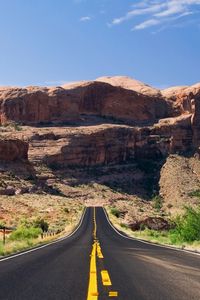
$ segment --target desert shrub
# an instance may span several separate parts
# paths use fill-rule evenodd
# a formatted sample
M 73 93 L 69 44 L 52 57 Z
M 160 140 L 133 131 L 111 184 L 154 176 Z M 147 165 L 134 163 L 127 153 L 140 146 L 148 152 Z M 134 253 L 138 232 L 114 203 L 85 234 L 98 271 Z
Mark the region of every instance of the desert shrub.
M 33 226 L 34 228 L 38 228 L 42 230 L 42 232 L 47 232 L 49 227 L 48 221 L 47 223 L 44 219 L 38 218 L 37 219 L 33 221 Z
M 118 218 L 119 218 L 120 215 L 120 211 L 116 208 L 111 208 L 110 213 L 111 211 L 111 215 L 112 214 Z
M 13 127 L 16 131 L 21 131 L 22 129 L 20 125 L 16 123 L 15 124 L 14 122 Z
M 5 227 L 5 223 L 1 222 L 0 223 L 0 229 L 3 229 Z
M 7 124 L 4 126 L 12 128 L 16 131 L 21 131 L 22 129 L 22 128 L 19 123 L 13 122 L 11 122 Z
M 200 241 L 200 206 L 196 209 L 191 207 L 187 207 L 184 215 L 182 216 L 178 216 L 175 220 L 175 225 L 176 225 L 175 229 L 171 230 L 170 234 L 171 240 L 173 243 L 184 242 L 192 242 L 196 240 Z
M 120 226 L 123 228 L 128 229 L 130 227 L 128 225 L 124 223 L 120 223 Z
M 48 221 L 47 223 L 44 219 L 40 218 L 36 218 L 35 220 L 21 219 L 19 228 L 27 228 L 25 229 L 34 228 L 38 228 L 42 230 L 43 232 L 47 232 L 49 227 Z
M 119 216 L 119 210 L 117 208 L 113 207 L 114 208 L 111 208 L 110 212 L 112 212 L 110 213 L 118 218 Z
M 22 228 L 28 228 L 33 227 L 32 224 L 33 223 L 29 220 L 25 218 L 23 218 L 20 220 L 19 227 Z
M 200 198 L 200 189 L 196 189 L 198 190 L 195 190 L 189 193 L 188 195 L 191 197 L 196 197 Z
M 157 195 L 152 198 L 153 204 L 153 206 L 156 210 L 160 210 L 162 208 L 162 204 L 163 200 L 161 196 L 159 195 Z
M 30 227 L 28 228 L 24 227 L 20 227 L 18 228 L 10 234 L 10 240 L 27 240 L 37 238 L 41 234 L 42 230 L 39 228 Z

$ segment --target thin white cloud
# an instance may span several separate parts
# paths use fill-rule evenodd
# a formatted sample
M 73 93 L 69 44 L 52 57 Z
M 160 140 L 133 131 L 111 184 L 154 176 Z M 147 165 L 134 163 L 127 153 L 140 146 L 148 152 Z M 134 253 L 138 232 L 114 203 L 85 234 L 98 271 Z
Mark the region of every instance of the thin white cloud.
M 137 21 L 138 17 L 143 18 L 143 19 L 140 23 L 136 23 L 132 30 L 141 30 L 153 26 L 169 23 L 192 14 L 198 11 L 199 13 L 200 5 L 200 0 L 168 0 L 164 1 L 160 0 L 146 0 L 140 1 L 138 0 L 133 6 L 132 4 L 132 9 L 123 16 L 113 19 L 111 25 L 118 25 L 124 22 L 132 19 Z
M 143 22 L 135 26 L 132 30 L 132 31 L 136 30 L 140 30 L 150 27 L 157 25 L 161 22 L 160 21 L 156 19 L 150 19 L 148 20 Z
M 140 8 L 134 9 L 130 11 L 124 16 L 119 18 L 115 18 L 112 22 L 113 25 L 119 24 L 123 22 L 133 18 L 135 16 L 145 15 L 154 13 L 159 12 L 161 8 L 165 6 L 165 4 L 159 4 L 151 7 L 150 6 L 145 8 Z
M 150 19 L 141 23 L 137 25 L 132 28 L 132 31 L 137 30 L 139 30 L 146 29 L 146 28 L 154 26 L 164 22 L 164 23 L 168 23 L 169 24 L 164 27 L 161 29 L 167 28 L 171 22 L 175 21 L 186 16 L 193 14 L 192 12 L 186 12 L 184 13 L 183 13 L 179 15 L 178 16 L 165 18 L 164 20 L 154 19 Z
M 89 16 L 84 16 L 80 18 L 79 21 L 82 22 L 86 22 L 91 21 L 92 18 Z

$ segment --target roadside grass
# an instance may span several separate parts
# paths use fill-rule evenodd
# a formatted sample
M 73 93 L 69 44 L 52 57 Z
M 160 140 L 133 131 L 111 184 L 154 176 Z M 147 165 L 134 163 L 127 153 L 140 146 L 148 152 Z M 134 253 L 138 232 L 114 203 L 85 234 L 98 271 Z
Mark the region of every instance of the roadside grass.
M 194 209 L 190 207 L 185 209 L 185 214 L 177 217 L 172 221 L 176 223 L 176 228 L 166 231 L 161 231 L 151 230 L 147 228 L 143 230 L 136 231 L 132 231 L 128 225 L 124 223 L 122 218 L 116 217 L 112 212 L 112 207 L 107 207 L 106 209 L 110 220 L 115 227 L 120 231 L 131 237 L 142 240 L 151 242 L 157 244 L 172 246 L 178 248 L 191 250 L 196 251 L 200 251 L 200 208 Z
M 42 238 L 41 232 L 43 232 L 37 228 L 34 232 L 32 227 L 31 229 L 31 233 L 27 230 L 25 234 L 21 235 L 19 233 L 21 229 L 18 229 L 12 233 L 9 237 L 6 237 L 6 241 L 4 246 L 2 241 L 0 241 L 0 257 L 20 252 L 38 246 L 42 245 L 47 244 L 64 236 L 66 236 L 70 234 L 75 229 L 78 224 L 81 217 L 80 213 L 77 217 L 76 222 L 67 225 L 64 230 L 53 235 L 47 235 Z
M 40 195 L 39 197 L 36 195 L 20 195 L 11 197 L 2 196 L 0 199 L 0 203 L 2 210 L 2 220 L 0 217 L 0 225 L 8 227 L 15 227 L 16 229 L 11 233 L 6 234 L 5 246 L 3 243 L 3 235 L 0 231 L 0 257 L 29 249 L 33 247 L 48 243 L 61 237 L 69 235 L 76 227 L 82 215 L 84 206 L 80 201 L 73 201 L 64 197 L 47 195 Z

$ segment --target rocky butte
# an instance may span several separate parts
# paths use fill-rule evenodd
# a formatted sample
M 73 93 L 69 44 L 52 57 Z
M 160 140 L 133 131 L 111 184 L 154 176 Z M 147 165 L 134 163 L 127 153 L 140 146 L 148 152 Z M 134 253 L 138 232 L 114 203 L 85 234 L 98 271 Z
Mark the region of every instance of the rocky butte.
M 83 168 L 112 166 L 136 164 L 128 178 L 133 178 L 132 184 L 139 193 L 144 190 L 144 182 L 147 186 L 151 185 L 151 192 L 159 186 L 162 196 L 167 198 L 167 192 L 161 176 L 166 173 L 164 167 L 169 155 L 178 154 L 182 157 L 198 157 L 200 146 L 200 83 L 192 86 L 174 87 L 163 90 L 158 90 L 138 81 L 127 77 L 116 76 L 114 77 L 102 77 L 92 81 L 77 82 L 57 87 L 0 87 L 0 123 L 1 127 L 0 152 L 0 157 L 2 172 L 5 172 L 5 164 L 9 170 L 8 162 L 22 163 L 26 165 L 25 169 L 34 171 L 31 178 L 42 179 L 47 186 L 50 178 L 43 175 L 37 178 L 37 173 L 34 168 L 40 164 L 45 165 L 55 171 L 60 170 L 65 171 L 71 168 Z M 148 174 L 141 168 L 141 161 L 158 162 L 158 166 L 151 170 L 150 178 L 147 185 L 146 179 Z M 104 183 L 109 178 L 103 176 Z M 54 176 L 51 182 L 55 182 Z M 149 183 L 153 177 L 153 182 Z
M 50 163 L 54 162 L 66 165 L 89 165 L 115 163 L 132 158 L 164 157 L 171 153 L 182 153 L 190 151 L 198 152 L 200 144 L 200 84 L 189 87 L 178 87 L 160 91 L 138 81 L 125 77 L 102 77 L 94 81 L 76 83 L 69 85 L 65 85 L 61 87 L 49 88 L 30 87 L 24 88 L 0 88 L 0 124 L 5 126 L 11 123 L 34 126 L 34 130 L 13 135 L 15 137 L 28 139 L 31 159 L 38 158 Z M 20 143 L 16 141 L 16 154 Z M 44 130 L 45 124 L 49 128 Z M 68 127 L 62 130 L 63 126 Z M 10 157 L 9 151 L 7 159 Z M 9 158 L 13 159 L 13 155 Z

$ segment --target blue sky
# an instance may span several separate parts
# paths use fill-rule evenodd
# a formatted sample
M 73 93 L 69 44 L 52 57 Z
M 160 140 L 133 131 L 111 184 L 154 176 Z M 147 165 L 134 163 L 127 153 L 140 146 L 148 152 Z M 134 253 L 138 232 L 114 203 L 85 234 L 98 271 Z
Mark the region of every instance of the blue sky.
M 100 76 L 124 75 L 132 77 L 155 86 L 163 88 L 173 85 L 185 85 L 200 82 L 200 0 L 171 0 L 165 1 L 155 0 L 52 0 L 0 0 L 0 85 L 57 85 L 67 82 L 82 80 L 94 79 Z

